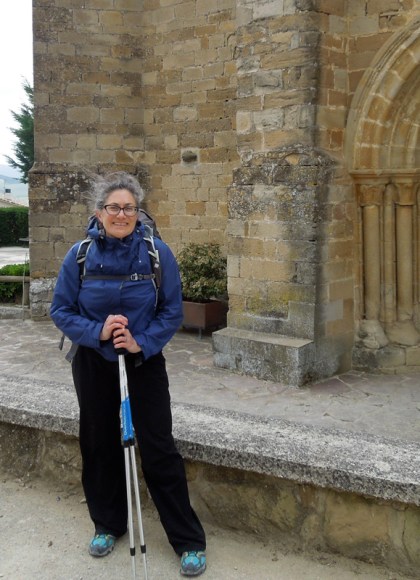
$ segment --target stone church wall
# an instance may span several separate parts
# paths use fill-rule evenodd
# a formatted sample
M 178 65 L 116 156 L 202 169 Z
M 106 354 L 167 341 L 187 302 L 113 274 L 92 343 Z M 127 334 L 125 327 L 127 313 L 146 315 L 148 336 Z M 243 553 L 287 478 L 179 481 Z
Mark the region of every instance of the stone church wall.
M 351 367 L 355 329 L 363 314 L 363 253 L 360 216 L 351 163 L 355 144 L 350 142 L 348 120 L 354 97 L 380 48 L 419 15 L 416 0 L 83 0 L 34 0 L 35 136 L 36 163 L 31 175 L 30 192 L 31 221 L 32 317 L 46 317 L 52 288 L 62 257 L 73 242 L 81 238 L 89 211 L 84 198 L 88 172 L 125 169 L 138 175 L 147 192 L 146 207 L 155 216 L 162 235 L 176 253 L 188 242 L 219 241 L 228 257 L 229 295 L 228 335 L 216 336 L 218 365 L 282 381 L 281 367 L 290 368 L 283 355 L 303 370 L 295 375 L 296 384 Z M 253 340 L 266 345 L 278 335 L 289 340 L 284 352 L 270 351 L 265 371 L 251 355 Z M 293 340 L 304 341 L 298 358 Z

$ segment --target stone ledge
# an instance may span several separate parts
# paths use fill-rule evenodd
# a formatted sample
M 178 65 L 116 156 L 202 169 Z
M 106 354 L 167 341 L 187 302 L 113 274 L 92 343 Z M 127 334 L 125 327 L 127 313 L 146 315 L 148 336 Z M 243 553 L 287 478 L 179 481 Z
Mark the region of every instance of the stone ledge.
M 26 320 L 30 318 L 30 309 L 26 306 L 6 305 L 2 304 L 4 305 L 0 305 L 0 320 L 11 319 L 16 319 L 20 320 L 24 319 Z
M 304 484 L 420 506 L 420 458 L 417 444 L 396 439 L 378 437 L 373 435 L 307 426 L 279 419 L 263 418 L 245 414 L 192 405 L 175 403 L 173 407 L 174 433 L 180 451 L 186 459 L 199 462 L 273 476 Z M 72 387 L 64 384 L 4 375 L 0 377 L 0 422 L 74 436 L 78 436 L 78 409 L 76 397 Z

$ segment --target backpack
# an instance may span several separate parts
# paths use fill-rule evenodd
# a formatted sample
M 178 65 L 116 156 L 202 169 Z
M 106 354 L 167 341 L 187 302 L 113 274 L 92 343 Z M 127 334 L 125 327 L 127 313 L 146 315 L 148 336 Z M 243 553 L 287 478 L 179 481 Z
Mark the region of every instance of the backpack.
M 76 260 L 79 266 L 79 276 L 81 282 L 86 279 L 109 279 L 125 281 L 135 281 L 147 279 L 152 279 L 156 291 L 155 308 L 158 304 L 158 295 L 162 277 L 160 265 L 159 253 L 155 246 L 154 237 L 161 238 L 155 222 L 152 217 L 140 208 L 138 220 L 143 224 L 145 231 L 144 241 L 146 242 L 151 265 L 151 274 L 133 274 L 124 276 L 86 275 L 85 270 L 85 263 L 87 255 L 93 241 L 89 236 L 80 242 L 76 257 Z M 71 362 L 78 348 L 78 344 L 72 343 L 71 348 L 64 358 Z M 96 216 L 90 216 L 87 228 L 87 231 L 93 226 L 96 220 Z M 63 350 L 65 337 L 63 332 L 58 349 Z
M 161 238 L 156 226 L 155 222 L 152 217 L 140 208 L 139 213 L 139 221 L 144 225 L 145 231 L 144 239 L 148 248 L 151 265 L 151 274 L 143 275 L 135 274 L 124 276 L 113 276 L 91 275 L 86 275 L 85 270 L 85 265 L 86 257 L 93 240 L 89 236 L 80 243 L 77 253 L 76 260 L 79 265 L 80 279 L 82 281 L 86 279 L 110 279 L 129 280 L 134 281 L 146 279 L 152 279 L 156 290 L 156 304 L 157 306 L 158 293 L 161 282 L 161 274 L 159 253 L 154 244 L 154 237 Z M 92 216 L 89 220 L 87 230 L 93 226 L 96 220 L 96 216 Z

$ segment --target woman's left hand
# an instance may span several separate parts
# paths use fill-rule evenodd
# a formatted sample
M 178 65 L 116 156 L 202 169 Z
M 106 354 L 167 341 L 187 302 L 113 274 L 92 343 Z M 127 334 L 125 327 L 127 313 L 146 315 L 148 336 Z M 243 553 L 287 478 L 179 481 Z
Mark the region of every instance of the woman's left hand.
M 115 348 L 123 348 L 131 353 L 137 353 L 142 350 L 135 340 L 127 327 L 128 321 L 126 317 L 122 315 L 109 315 L 106 320 L 103 327 L 100 338 L 102 340 L 107 340 L 112 337 Z
M 130 331 L 127 327 L 123 327 L 115 330 L 113 334 L 113 343 L 115 348 L 122 348 L 131 353 L 137 353 L 142 350 L 133 337 Z

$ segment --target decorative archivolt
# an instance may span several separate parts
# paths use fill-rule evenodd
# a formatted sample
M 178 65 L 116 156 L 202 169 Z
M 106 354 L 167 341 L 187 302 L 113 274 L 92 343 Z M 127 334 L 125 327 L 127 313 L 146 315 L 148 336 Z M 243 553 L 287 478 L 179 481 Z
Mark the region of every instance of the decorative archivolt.
M 346 150 L 350 173 L 354 173 L 370 171 L 378 173 L 418 169 L 420 165 L 420 16 L 409 23 L 405 28 L 394 35 L 385 43 L 363 75 L 353 99 L 347 123 Z
M 362 78 L 353 100 L 347 124 L 346 151 L 350 172 L 354 179 L 359 219 L 361 279 L 360 312 L 360 328 L 365 346 L 376 348 L 387 345 L 388 341 L 411 347 L 420 343 L 420 209 L 418 196 L 420 171 L 420 16 L 388 40 L 376 56 Z

